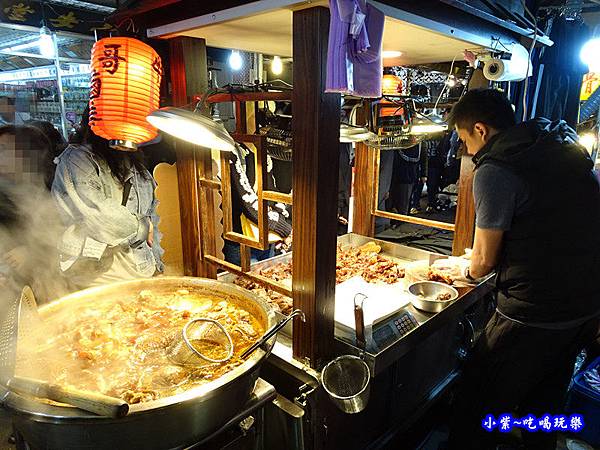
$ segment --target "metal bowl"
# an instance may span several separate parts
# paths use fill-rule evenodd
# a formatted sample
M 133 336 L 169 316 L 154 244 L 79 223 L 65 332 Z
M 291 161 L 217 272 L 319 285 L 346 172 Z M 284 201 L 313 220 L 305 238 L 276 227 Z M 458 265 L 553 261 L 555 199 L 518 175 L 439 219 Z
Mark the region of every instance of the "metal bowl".
M 452 301 L 458 298 L 458 292 L 455 288 L 443 283 L 431 281 L 422 281 L 413 283 L 408 287 L 408 291 L 411 295 L 411 302 L 418 309 L 429 312 L 439 312 Z M 450 298 L 447 300 L 437 300 L 437 297 L 441 294 L 450 294 Z

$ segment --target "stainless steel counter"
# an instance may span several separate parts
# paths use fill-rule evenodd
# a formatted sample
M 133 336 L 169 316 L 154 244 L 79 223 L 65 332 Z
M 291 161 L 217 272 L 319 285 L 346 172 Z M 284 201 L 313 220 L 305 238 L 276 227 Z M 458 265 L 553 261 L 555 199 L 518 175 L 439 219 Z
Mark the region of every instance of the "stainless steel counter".
M 492 286 L 488 281 L 489 279 L 474 287 L 457 288 L 460 296 L 454 301 L 450 302 L 440 313 L 429 313 L 418 310 L 413 305 L 408 305 L 402 309 L 411 313 L 418 323 L 417 327 L 381 351 L 374 353 L 370 353 L 362 350 L 346 340 L 336 337 L 337 349 L 336 353 L 362 355 L 370 366 L 374 376 L 379 374 L 414 348 L 418 347 L 420 343 L 451 322 L 457 322 L 463 325 L 466 335 L 473 333 L 472 326 L 468 323 L 468 319 L 462 318 L 464 312 L 492 291 Z M 410 247 L 404 246 L 351 233 L 338 238 L 338 244 L 358 247 L 368 242 L 375 242 L 382 248 L 381 254 L 394 260 L 401 265 L 418 260 L 426 260 L 430 263 L 445 256 Z M 291 327 L 285 330 L 284 336 L 280 336 L 273 352 L 282 358 L 288 360 L 292 360 L 291 341 L 290 337 L 292 332 Z M 252 264 L 252 270 L 256 271 L 270 267 L 280 263 L 289 262 L 292 258 L 292 252 Z M 224 281 L 233 282 L 238 275 L 223 273 L 218 278 Z
M 362 355 L 371 368 L 373 375 L 377 375 L 393 364 L 410 351 L 419 346 L 421 342 L 448 324 L 456 321 L 460 326 L 464 327 L 466 338 L 474 340 L 474 336 L 468 337 L 469 333 L 475 335 L 474 327 L 468 323 L 468 318 L 461 317 L 467 309 L 474 305 L 486 295 L 490 293 L 493 288 L 489 283 L 485 282 L 473 288 L 458 288 L 460 296 L 439 313 L 429 313 L 418 310 L 413 305 L 408 305 L 404 309 L 412 314 L 419 324 L 416 328 L 401 337 L 388 347 L 376 353 L 371 353 L 363 351 L 347 341 L 336 338 L 337 347 L 340 354 L 349 354 Z
M 403 432 L 415 424 L 430 407 L 442 397 L 459 377 L 461 360 L 467 355 L 481 329 L 491 314 L 493 303 L 490 298 L 491 284 L 485 282 L 473 288 L 458 288 L 459 297 L 437 313 L 425 313 L 408 304 L 400 311 L 408 311 L 416 320 L 417 326 L 378 352 L 365 352 L 346 340 L 336 337 L 336 345 L 333 357 L 344 354 L 359 355 L 367 361 L 374 377 L 371 384 L 371 398 L 367 407 L 361 414 L 345 415 L 335 407 L 319 384 L 320 374 L 292 357 L 291 329 L 287 334 L 280 334 L 270 357 L 262 368 L 261 375 L 276 387 L 278 394 L 285 397 L 304 411 L 302 422 L 303 445 L 289 447 L 296 449 L 327 448 L 365 449 L 378 448 L 389 436 Z M 383 254 L 396 260 L 400 265 L 417 260 L 426 260 L 430 263 L 444 256 L 413 248 L 351 234 L 338 238 L 339 244 L 357 246 L 373 241 L 381 246 Z M 253 271 L 291 260 L 291 253 L 252 265 Z M 297 435 L 298 426 L 286 427 L 286 435 Z M 237 275 L 221 274 L 220 279 L 232 282 Z

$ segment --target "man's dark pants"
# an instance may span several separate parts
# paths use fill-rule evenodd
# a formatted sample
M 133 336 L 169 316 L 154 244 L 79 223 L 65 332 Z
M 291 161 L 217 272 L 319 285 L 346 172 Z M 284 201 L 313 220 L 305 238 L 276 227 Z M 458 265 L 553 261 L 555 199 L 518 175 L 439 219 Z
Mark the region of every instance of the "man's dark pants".
M 451 432 L 449 448 L 462 450 L 473 449 L 481 450 L 494 449 L 501 435 L 496 429 L 491 433 L 482 429 L 482 421 L 487 414 L 492 414 L 495 418 L 504 413 L 510 413 L 519 418 L 532 414 L 537 417 L 561 413 L 577 354 L 599 334 L 600 318 L 593 319 L 581 326 L 566 330 L 550 330 L 526 326 L 507 319 L 496 312 L 487 324 L 485 331 L 477 342 L 472 359 L 467 364 L 456 398 L 455 406 L 451 419 Z M 556 433 L 522 432 L 525 445 L 528 450 L 551 449 L 556 448 Z

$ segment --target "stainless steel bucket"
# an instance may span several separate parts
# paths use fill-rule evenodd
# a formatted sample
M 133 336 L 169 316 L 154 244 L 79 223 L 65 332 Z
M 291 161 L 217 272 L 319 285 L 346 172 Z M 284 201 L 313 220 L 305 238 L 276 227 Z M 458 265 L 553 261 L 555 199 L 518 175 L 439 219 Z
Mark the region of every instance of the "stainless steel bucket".
M 335 405 L 344 412 L 350 414 L 361 412 L 367 405 L 370 393 L 370 371 L 368 366 L 361 358 L 351 355 L 343 355 L 329 362 L 323 369 L 321 373 L 321 378 L 323 387 Z

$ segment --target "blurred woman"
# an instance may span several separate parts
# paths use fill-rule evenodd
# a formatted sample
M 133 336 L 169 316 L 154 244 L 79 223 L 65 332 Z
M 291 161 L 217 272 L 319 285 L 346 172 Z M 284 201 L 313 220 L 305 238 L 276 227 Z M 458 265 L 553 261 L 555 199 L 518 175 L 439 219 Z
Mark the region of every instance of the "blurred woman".
M 19 290 L 25 285 L 31 286 L 39 302 L 47 302 L 67 292 L 66 284 L 60 279 L 56 259 L 57 214 L 48 187 L 53 177 L 54 167 L 52 162 L 54 143 L 38 128 L 30 126 L 5 125 L 0 127 L 0 275 L 5 287 L 10 284 L 14 290 Z
M 57 159 L 57 166 L 52 191 L 63 225 L 63 231 L 59 246 L 61 270 L 75 288 L 79 289 L 117 281 L 151 277 L 163 271 L 162 254 L 158 229 L 157 202 L 154 195 L 155 182 L 142 162 L 141 152 L 124 152 L 112 149 L 107 140 L 95 135 L 88 124 L 88 113 L 84 112 L 80 131 L 76 139 L 82 143 L 70 144 Z

